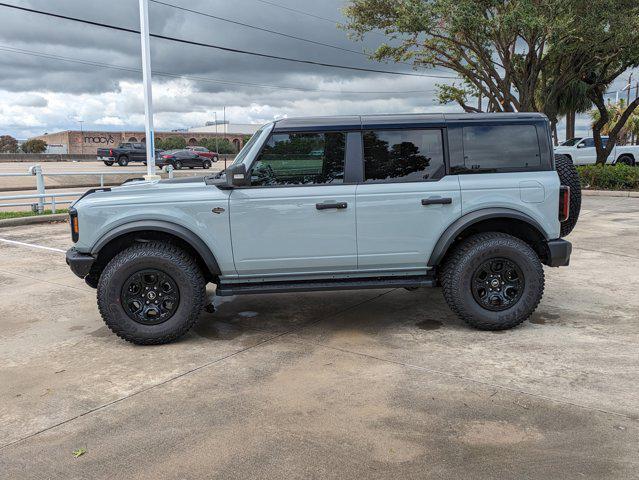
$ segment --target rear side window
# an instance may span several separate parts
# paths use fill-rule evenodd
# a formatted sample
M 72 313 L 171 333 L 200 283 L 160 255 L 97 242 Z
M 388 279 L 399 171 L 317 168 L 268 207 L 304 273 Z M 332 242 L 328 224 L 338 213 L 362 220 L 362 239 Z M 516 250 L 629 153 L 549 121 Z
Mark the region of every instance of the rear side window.
M 274 133 L 269 139 L 251 170 L 251 186 L 272 186 L 322 184 L 338 184 L 343 183 L 345 158 L 345 132 L 327 132 L 325 133 Z
M 384 182 L 389 183 L 433 180 L 441 178 L 445 174 L 442 134 L 441 130 L 435 129 L 426 130 L 387 130 L 365 131 L 363 135 L 364 161 L 364 179 L 366 183 L 377 183 Z
M 499 125 L 495 126 L 485 125 L 463 127 L 463 138 L 464 160 L 466 169 L 475 171 L 494 172 L 506 170 L 534 170 L 541 168 L 540 148 L 535 125 Z

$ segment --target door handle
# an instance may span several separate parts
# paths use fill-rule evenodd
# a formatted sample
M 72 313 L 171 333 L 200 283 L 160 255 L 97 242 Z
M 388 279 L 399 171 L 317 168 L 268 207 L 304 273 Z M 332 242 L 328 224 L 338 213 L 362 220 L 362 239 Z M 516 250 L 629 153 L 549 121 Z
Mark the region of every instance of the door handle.
M 424 206 L 441 204 L 442 205 L 452 204 L 452 198 L 448 197 L 441 197 L 437 198 L 432 198 L 422 199 L 420 203 Z
M 345 202 L 333 202 L 329 203 L 317 203 L 316 205 L 316 209 L 318 210 L 333 209 L 346 209 L 347 207 L 347 203 Z

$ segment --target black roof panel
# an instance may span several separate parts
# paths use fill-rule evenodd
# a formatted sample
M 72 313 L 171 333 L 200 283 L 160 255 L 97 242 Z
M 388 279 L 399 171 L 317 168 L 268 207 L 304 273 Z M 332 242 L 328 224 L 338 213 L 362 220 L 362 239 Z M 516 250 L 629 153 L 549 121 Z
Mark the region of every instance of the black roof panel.
M 404 128 L 408 126 L 442 126 L 447 123 L 505 121 L 513 121 L 530 120 L 537 121 L 547 119 L 544 114 L 532 112 L 522 113 L 437 113 L 372 115 L 352 116 L 336 116 L 289 118 L 276 120 L 274 131 L 299 131 L 330 130 L 348 130 L 364 128 Z

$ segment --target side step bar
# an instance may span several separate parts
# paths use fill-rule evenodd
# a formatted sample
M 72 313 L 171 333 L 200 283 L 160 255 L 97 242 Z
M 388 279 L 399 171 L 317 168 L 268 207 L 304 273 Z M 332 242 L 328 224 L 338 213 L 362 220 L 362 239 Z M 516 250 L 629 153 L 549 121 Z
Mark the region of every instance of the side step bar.
M 220 284 L 215 292 L 217 296 L 229 296 L 245 294 L 262 294 L 296 292 L 327 291 L 338 290 L 372 289 L 417 287 L 434 287 L 437 281 L 431 276 L 412 276 L 408 277 L 383 277 L 328 280 L 311 280 L 292 282 L 273 282 Z

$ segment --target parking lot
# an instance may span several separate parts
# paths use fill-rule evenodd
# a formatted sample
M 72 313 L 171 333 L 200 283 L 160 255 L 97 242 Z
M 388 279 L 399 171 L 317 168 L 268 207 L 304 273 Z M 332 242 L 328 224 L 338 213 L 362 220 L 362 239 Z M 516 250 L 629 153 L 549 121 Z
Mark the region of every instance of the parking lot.
M 508 332 L 479 332 L 464 326 L 448 309 L 439 290 L 391 290 L 251 296 L 216 299 L 217 314 L 204 313 L 198 326 L 181 342 L 159 347 L 137 347 L 121 341 L 104 326 L 95 305 L 95 292 L 66 268 L 63 253 L 71 244 L 66 223 L 0 229 L 0 470 L 2 478 L 487 478 L 637 479 L 639 462 L 639 198 L 585 197 L 580 223 L 569 238 L 575 247 L 570 268 L 548 269 L 545 297 L 529 323 Z M 87 451 L 77 459 L 72 453 L 79 448 Z

